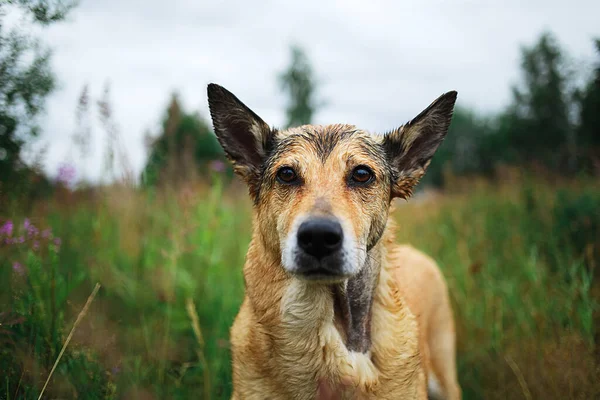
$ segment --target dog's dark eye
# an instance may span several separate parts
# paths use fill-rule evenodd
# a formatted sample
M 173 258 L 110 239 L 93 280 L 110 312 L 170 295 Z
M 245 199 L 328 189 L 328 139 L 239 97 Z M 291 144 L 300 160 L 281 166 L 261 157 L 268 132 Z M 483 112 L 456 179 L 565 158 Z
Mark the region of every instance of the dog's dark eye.
M 351 180 L 355 183 L 361 184 L 365 184 L 369 182 L 373 179 L 374 175 L 373 173 L 368 167 L 364 166 L 357 166 L 353 171 L 351 176 Z
M 287 184 L 295 183 L 297 180 L 297 175 L 295 171 L 291 168 L 289 167 L 283 167 L 277 171 L 277 179 L 281 182 Z

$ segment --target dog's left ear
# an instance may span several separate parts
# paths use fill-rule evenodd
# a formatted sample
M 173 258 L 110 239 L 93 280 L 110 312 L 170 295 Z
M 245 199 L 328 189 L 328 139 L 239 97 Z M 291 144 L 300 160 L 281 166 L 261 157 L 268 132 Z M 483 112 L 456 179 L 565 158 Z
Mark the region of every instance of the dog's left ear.
M 383 140 L 383 145 L 392 168 L 392 197 L 408 198 L 412 194 L 412 190 L 425 173 L 432 157 L 446 135 L 450 124 L 457 95 L 455 90 L 442 95 L 416 117 L 406 124 L 386 135 Z
M 249 187 L 252 197 L 257 193 L 261 167 L 265 157 L 272 143 L 274 132 L 264 121 L 230 92 L 217 84 L 211 83 L 207 89 L 209 107 L 216 135 L 227 156 L 234 165 L 234 170 L 245 180 Z

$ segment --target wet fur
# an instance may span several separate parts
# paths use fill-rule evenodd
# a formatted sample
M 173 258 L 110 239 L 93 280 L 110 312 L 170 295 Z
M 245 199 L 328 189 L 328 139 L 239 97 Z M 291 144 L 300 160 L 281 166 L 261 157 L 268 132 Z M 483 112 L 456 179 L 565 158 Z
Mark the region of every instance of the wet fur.
M 209 85 L 209 104 L 217 136 L 239 175 L 247 182 L 254 205 L 253 234 L 244 268 L 246 291 L 244 301 L 231 329 L 234 399 L 315 399 L 321 383 L 331 387 L 342 398 L 364 398 L 426 398 L 428 374 L 434 374 L 447 399 L 458 399 L 461 391 L 456 381 L 453 319 L 444 279 L 433 261 L 415 249 L 395 245 L 392 223 L 387 219 L 393 197 L 408 198 L 418 180 L 422 177 L 433 154 L 447 131 L 456 95 L 454 91 L 441 97 L 412 121 L 385 135 L 374 135 L 350 125 L 306 126 L 280 131 L 271 128 L 232 94 L 217 85 Z M 348 243 L 344 244 L 344 258 L 352 276 L 341 282 L 309 282 L 294 275 L 289 266 L 293 259 L 289 243 L 299 222 L 308 216 L 329 216 L 341 221 Z M 374 183 L 358 187 L 349 179 L 353 167 L 366 164 L 375 174 Z M 280 185 L 275 174 L 283 166 L 292 166 L 301 178 L 295 185 Z M 353 388 L 341 384 L 349 379 Z

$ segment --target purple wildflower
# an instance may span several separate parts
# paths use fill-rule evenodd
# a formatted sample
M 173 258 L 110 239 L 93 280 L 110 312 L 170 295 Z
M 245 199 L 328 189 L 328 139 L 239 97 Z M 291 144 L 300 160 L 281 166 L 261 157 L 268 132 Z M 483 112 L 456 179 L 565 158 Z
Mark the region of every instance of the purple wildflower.
M 51 237 L 51 231 L 50 229 L 46 229 L 41 232 L 42 239 L 43 238 L 47 238 Z
M 37 235 L 38 231 L 39 232 L 37 228 L 32 224 L 29 218 L 26 218 L 24 221 L 23 226 L 26 231 L 27 231 L 29 236 L 32 236 Z
M 60 246 L 61 244 L 62 243 L 60 238 L 56 238 L 54 239 L 54 243 L 56 246 Z
M 216 172 L 221 173 L 225 171 L 226 166 L 224 162 L 220 160 L 212 160 L 209 164 L 209 166 L 212 170 Z
M 36 236 L 39 232 L 38 228 L 37 228 L 32 224 L 28 218 L 26 218 L 23 225 L 24 227 L 27 231 L 29 237 Z
M 33 245 L 32 246 L 34 251 L 37 251 L 39 248 L 39 243 L 38 241 L 34 241 Z
M 74 182 L 76 176 L 76 172 L 75 168 L 71 165 L 66 163 L 64 163 L 59 167 L 57 179 L 58 181 L 66 186 L 68 186 Z
M 16 241 L 19 243 L 23 243 L 25 242 L 25 238 L 22 236 L 20 236 Z
M 13 232 L 13 225 L 12 221 L 8 220 L 1 228 L 0 226 L 0 234 L 6 235 L 7 236 L 11 236 Z
M 12 267 L 14 272 L 15 272 L 20 275 L 23 275 L 25 271 L 23 266 L 18 262 L 14 262 Z

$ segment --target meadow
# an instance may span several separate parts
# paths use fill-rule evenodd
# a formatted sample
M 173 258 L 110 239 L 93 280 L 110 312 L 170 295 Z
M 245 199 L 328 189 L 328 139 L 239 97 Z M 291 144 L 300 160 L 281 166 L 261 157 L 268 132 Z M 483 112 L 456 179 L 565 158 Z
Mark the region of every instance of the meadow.
M 45 390 L 44 398 L 115 399 L 226 399 L 232 393 L 228 331 L 243 297 L 242 267 L 251 231 L 251 206 L 243 189 L 215 178 L 212 185 L 192 185 L 170 190 L 138 190 L 117 186 L 85 191 L 58 190 L 51 199 L 29 204 L 16 198 L 0 215 L 0 399 L 37 399 L 74 323 L 97 283 L 101 287 L 83 315 Z M 600 260 L 600 182 L 583 178 L 573 181 L 520 177 L 497 184 L 474 179 L 451 182 L 444 193 L 398 203 L 392 217 L 398 221 L 398 242 L 410 242 L 437 259 L 447 278 L 457 321 L 459 376 L 465 399 L 591 399 L 600 396 L 599 306 L 600 282 L 597 271 Z

